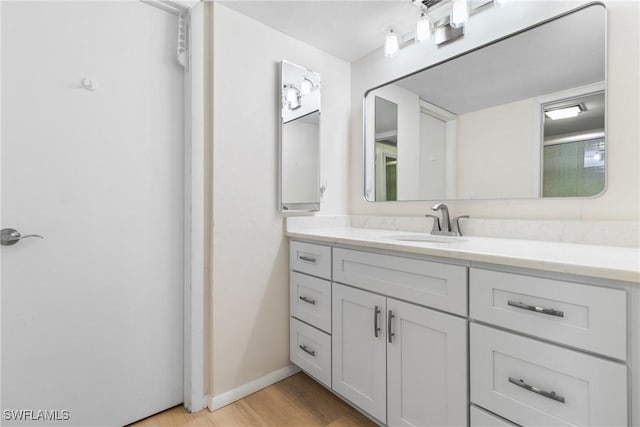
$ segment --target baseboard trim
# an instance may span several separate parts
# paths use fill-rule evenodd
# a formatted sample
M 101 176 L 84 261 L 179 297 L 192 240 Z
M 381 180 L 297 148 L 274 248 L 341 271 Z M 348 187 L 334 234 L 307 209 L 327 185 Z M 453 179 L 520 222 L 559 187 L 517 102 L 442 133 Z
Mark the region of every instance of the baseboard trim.
M 209 396 L 208 408 L 212 412 L 271 385 L 299 372 L 301 370 L 296 366 L 290 363 L 290 365 L 272 372 L 252 381 L 234 389 L 216 396 Z

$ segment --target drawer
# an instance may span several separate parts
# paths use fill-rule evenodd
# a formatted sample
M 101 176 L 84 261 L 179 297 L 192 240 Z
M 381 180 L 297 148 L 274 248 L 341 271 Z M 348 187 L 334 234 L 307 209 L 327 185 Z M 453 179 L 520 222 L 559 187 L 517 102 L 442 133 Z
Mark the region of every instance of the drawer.
M 627 425 L 627 369 L 624 365 L 495 329 L 473 323 L 470 328 L 471 332 L 470 368 L 471 374 L 471 401 L 520 425 L 569 426 L 622 426 Z
M 331 247 L 294 241 L 290 242 L 290 269 L 315 276 L 331 280 Z
M 333 280 L 417 304 L 423 305 L 466 316 L 467 312 L 467 268 L 463 266 L 458 266 L 400 257 L 335 248 L 333 258 Z
M 295 318 L 290 318 L 290 360 L 304 371 L 328 387 L 331 388 L 331 336 L 321 331 L 303 323 Z
M 480 269 L 472 268 L 470 272 L 470 317 L 482 321 L 612 357 L 622 360 L 627 359 L 627 299 L 626 292 L 621 290 Z
M 470 410 L 470 427 L 517 427 L 517 425 L 500 418 L 491 413 L 471 405 Z
M 295 272 L 290 272 L 290 310 L 291 316 L 317 327 L 331 334 L 331 283 L 325 280 L 302 274 Z

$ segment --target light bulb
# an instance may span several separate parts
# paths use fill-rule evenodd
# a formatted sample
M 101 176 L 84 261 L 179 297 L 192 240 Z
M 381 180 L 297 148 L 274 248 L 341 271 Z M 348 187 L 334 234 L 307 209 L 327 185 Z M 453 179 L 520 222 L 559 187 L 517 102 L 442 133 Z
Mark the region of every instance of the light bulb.
M 469 16 L 469 9 L 468 0 L 454 0 L 450 19 L 450 25 L 454 28 L 459 28 L 465 25 L 468 20 Z
M 387 35 L 385 41 L 384 49 L 384 53 L 386 57 L 392 57 L 396 56 L 400 48 L 400 42 L 397 34 L 392 28 Z
M 305 77 L 302 82 L 300 86 L 300 90 L 302 95 L 306 95 L 310 93 L 312 91 L 313 87 L 313 83 L 309 78 Z
M 429 39 L 431 35 L 429 19 L 427 17 L 423 12 L 416 24 L 416 28 L 415 37 L 416 41 L 422 42 Z

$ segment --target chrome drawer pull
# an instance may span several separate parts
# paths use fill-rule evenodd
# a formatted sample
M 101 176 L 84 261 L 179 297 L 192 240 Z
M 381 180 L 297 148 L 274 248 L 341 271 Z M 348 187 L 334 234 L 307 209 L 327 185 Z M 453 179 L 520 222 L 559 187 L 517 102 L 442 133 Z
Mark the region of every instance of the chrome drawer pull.
M 298 258 L 301 260 L 309 262 L 314 263 L 316 262 L 316 258 L 308 256 L 302 255 L 301 254 Z
M 309 304 L 314 305 L 316 304 L 316 301 L 308 298 L 305 296 L 300 296 L 299 299 Z
M 394 315 L 392 311 L 393 310 L 388 310 L 388 321 L 387 328 L 388 342 L 392 344 L 392 339 L 395 334 L 392 331 L 392 321 L 395 316 Z
M 553 391 L 547 391 L 543 390 L 531 385 L 527 384 L 524 380 L 520 379 L 519 380 L 509 376 L 508 381 L 517 386 L 525 389 L 529 391 L 542 396 L 564 404 L 566 399 L 562 396 L 557 394 Z
M 508 305 L 518 308 L 526 310 L 558 317 L 564 317 L 564 313 L 565 312 L 549 308 L 545 308 L 526 304 L 525 303 L 511 300 L 508 300 Z
M 377 337 L 379 336 L 380 328 L 378 324 L 378 321 L 379 315 L 381 312 L 380 308 L 376 305 L 374 311 L 374 337 L 378 338 Z
M 316 352 L 313 350 L 308 349 L 307 346 L 303 345 L 299 345 L 299 348 L 305 352 L 306 353 L 314 357 L 315 357 Z

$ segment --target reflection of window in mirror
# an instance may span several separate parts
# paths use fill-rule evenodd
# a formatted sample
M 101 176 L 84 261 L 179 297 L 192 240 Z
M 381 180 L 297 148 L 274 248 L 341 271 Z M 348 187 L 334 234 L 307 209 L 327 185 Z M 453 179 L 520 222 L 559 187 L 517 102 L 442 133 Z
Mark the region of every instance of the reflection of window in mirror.
M 543 175 L 542 179 L 543 197 L 585 197 L 597 195 L 603 191 L 605 186 L 605 142 L 604 91 L 582 96 L 543 104 Z
M 394 103 L 380 97 L 375 97 L 375 128 L 376 156 L 375 167 L 376 183 L 375 187 L 376 191 L 376 200 L 385 201 L 393 201 L 397 200 L 397 166 L 398 106 Z

